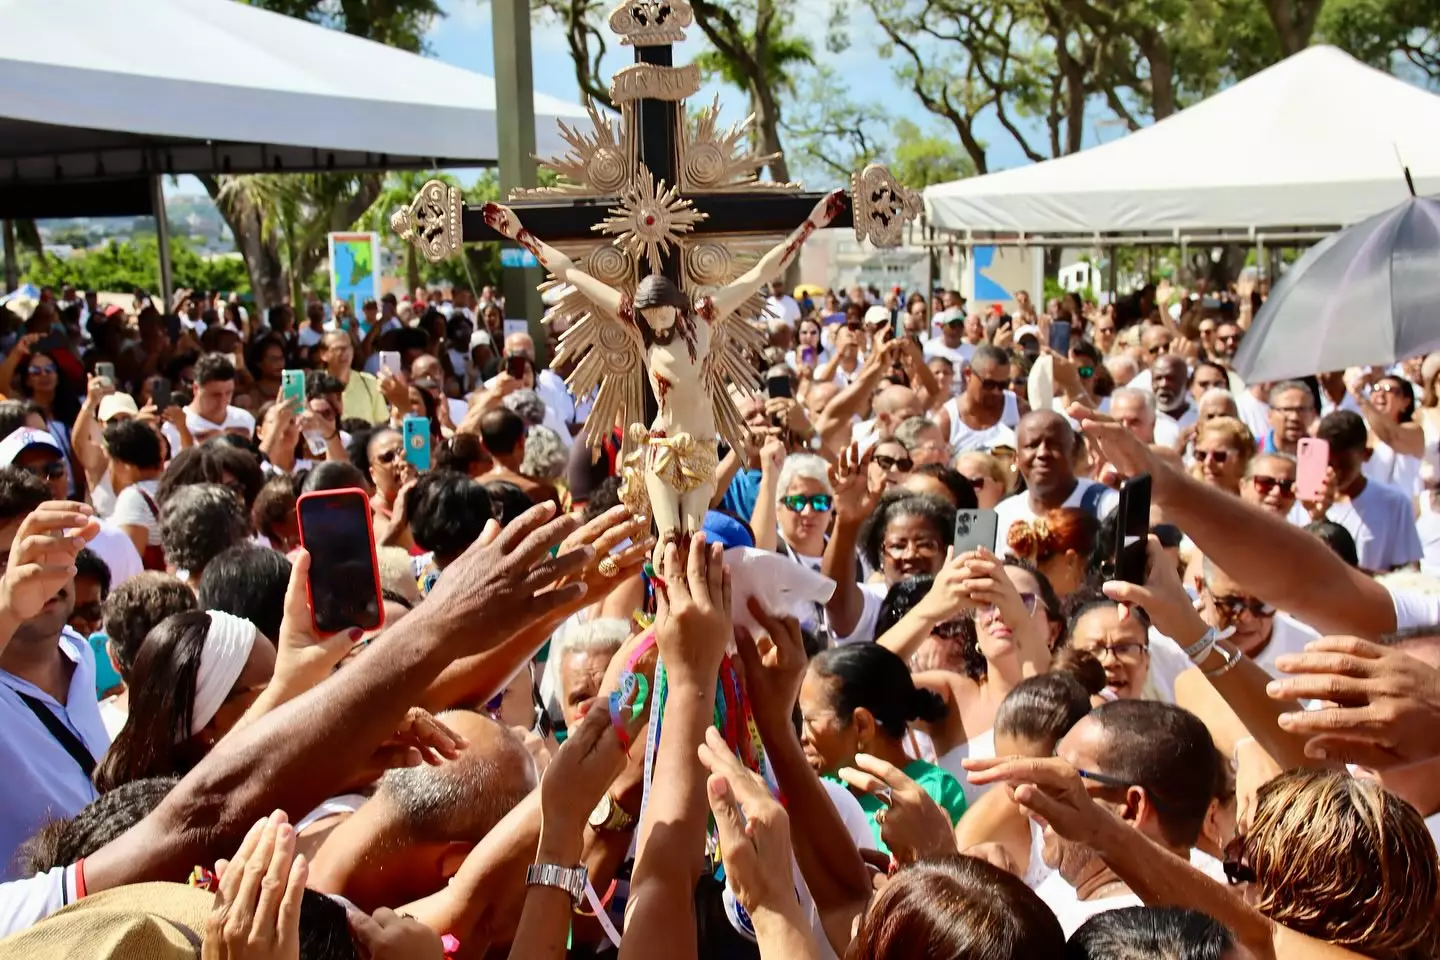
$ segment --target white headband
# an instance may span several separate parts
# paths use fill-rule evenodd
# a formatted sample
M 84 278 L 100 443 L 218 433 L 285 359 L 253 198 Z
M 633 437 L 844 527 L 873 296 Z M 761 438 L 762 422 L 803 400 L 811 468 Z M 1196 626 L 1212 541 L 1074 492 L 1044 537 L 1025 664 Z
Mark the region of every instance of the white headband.
M 220 611 L 211 610 L 206 613 L 211 619 L 201 656 L 192 711 L 191 736 L 198 734 L 215 716 L 230 694 L 249 658 L 257 633 L 256 627 L 248 620 Z

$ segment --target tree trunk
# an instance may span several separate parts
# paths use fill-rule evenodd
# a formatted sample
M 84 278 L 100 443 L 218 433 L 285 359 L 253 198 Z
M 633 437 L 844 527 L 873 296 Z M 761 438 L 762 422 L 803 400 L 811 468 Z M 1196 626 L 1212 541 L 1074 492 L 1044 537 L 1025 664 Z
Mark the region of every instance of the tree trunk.
M 1265 0 L 1265 6 L 1278 40 L 1283 56 L 1287 57 L 1308 46 L 1324 0 Z
M 413 244 L 407 244 L 405 262 L 407 290 L 412 293 L 420 284 L 419 252 Z
M 1176 100 L 1173 73 L 1173 60 L 1168 45 L 1158 31 L 1150 30 L 1140 38 L 1141 50 L 1149 65 L 1153 117 L 1157 121 L 1176 113 Z
M 12 220 L 6 218 L 3 223 L 4 267 L 4 290 L 8 292 L 17 288 L 19 284 L 18 263 L 14 225 Z
M 200 180 L 230 229 L 247 268 L 257 308 L 262 311 L 283 304 L 285 297 L 283 271 L 276 242 L 266 238 L 259 210 L 242 196 L 237 196 L 228 204 L 219 203 L 220 183 L 213 175 L 199 175 Z
M 763 79 L 757 81 L 751 80 L 756 93 L 752 98 L 760 144 L 762 154 L 778 154 L 778 157 L 768 164 L 768 169 L 773 180 L 777 182 L 789 182 L 788 162 L 784 154 L 779 131 L 779 114 L 780 110 L 773 93 Z

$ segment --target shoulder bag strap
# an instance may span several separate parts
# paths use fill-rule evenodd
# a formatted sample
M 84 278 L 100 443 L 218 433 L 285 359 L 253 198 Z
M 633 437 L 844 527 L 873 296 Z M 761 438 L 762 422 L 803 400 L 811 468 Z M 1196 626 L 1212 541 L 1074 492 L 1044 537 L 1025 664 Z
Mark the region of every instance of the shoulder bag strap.
M 72 731 L 41 701 L 29 695 L 17 692 L 22 700 L 66 751 L 77 763 L 88 778 L 92 776 L 97 762 L 79 737 Z

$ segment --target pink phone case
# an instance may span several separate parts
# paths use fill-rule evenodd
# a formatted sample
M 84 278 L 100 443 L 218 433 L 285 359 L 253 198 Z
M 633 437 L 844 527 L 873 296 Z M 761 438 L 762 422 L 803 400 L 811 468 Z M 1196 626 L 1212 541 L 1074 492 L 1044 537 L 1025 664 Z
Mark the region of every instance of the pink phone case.
M 1301 438 L 1297 448 L 1297 464 L 1296 495 L 1302 501 L 1318 501 L 1324 497 L 1326 482 L 1326 475 L 1329 464 L 1329 446 L 1326 440 L 1314 438 Z

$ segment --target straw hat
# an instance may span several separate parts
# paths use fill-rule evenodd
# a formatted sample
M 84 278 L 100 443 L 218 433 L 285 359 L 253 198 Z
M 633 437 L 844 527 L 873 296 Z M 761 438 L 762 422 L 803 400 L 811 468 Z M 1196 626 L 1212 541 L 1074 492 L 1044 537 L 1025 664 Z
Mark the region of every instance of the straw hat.
M 213 893 L 186 885 L 170 883 L 147 883 L 120 887 L 85 897 L 24 931 L 0 941 L 0 960 L 69 960 L 73 958 L 129 960 L 190 960 L 199 957 L 206 919 L 214 901 Z

